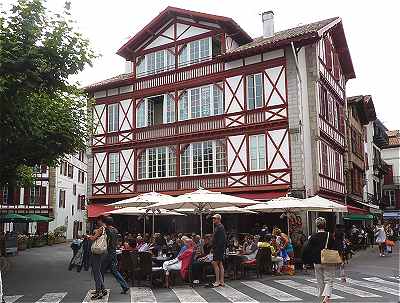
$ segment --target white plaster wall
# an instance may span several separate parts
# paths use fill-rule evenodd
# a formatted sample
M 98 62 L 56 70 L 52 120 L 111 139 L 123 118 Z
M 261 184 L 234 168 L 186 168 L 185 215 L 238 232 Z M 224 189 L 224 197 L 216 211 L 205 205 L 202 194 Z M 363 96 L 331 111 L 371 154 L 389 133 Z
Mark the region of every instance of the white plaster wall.
M 396 148 L 392 148 L 382 149 L 381 154 L 383 160 L 388 164 L 392 166 L 393 174 L 393 176 L 400 176 L 400 147 L 394 147 Z
M 56 180 L 55 184 L 56 198 L 54 205 L 54 220 L 49 223 L 49 231 L 52 231 L 59 226 L 66 225 L 67 229 L 67 234 L 66 232 L 67 239 L 73 239 L 73 229 L 74 221 L 78 221 L 82 222 L 82 230 L 81 234 L 86 234 L 86 216 L 85 211 L 78 209 L 77 208 L 78 195 L 85 195 L 87 198 L 87 160 L 85 154 L 84 162 L 79 161 L 76 157 L 70 155 L 65 158 L 70 163 L 74 165 L 74 173 L 73 178 L 69 178 L 68 176 L 60 175 L 60 170 L 58 166 L 56 169 Z M 65 208 L 59 208 L 59 193 L 61 189 L 66 191 L 66 195 Z M 85 172 L 85 181 L 83 184 L 78 182 L 78 169 L 79 169 Z M 76 184 L 76 195 L 73 194 L 73 185 Z M 74 205 L 74 215 L 72 215 L 72 205 Z
M 298 54 L 298 59 L 299 69 L 301 80 L 301 84 L 299 85 L 300 93 L 301 103 L 299 107 L 302 121 L 303 129 L 303 146 L 304 154 L 303 158 L 304 164 L 304 183 L 307 195 L 314 195 L 313 178 L 313 168 L 314 164 L 312 160 L 312 148 L 311 150 L 312 141 L 310 129 L 311 128 L 309 112 L 309 102 L 307 88 L 308 90 L 307 75 L 307 70 L 305 49 L 303 47 Z
M 241 105 L 244 109 L 244 88 L 243 84 L 244 78 L 242 81 L 242 75 L 238 75 L 238 76 L 231 77 L 226 79 L 227 83 L 229 84 L 230 88 L 226 84 L 225 87 L 225 112 L 229 113 L 240 112 L 242 111 Z M 236 99 L 235 97 L 231 103 L 233 96 L 232 90 L 234 93 L 236 90 L 236 95 L 235 93 Z
M 241 172 L 245 172 L 247 167 L 243 167 L 242 163 L 240 162 L 238 158 L 236 158 L 236 153 L 238 152 L 240 158 L 245 166 L 247 165 L 247 147 L 245 139 L 245 135 L 239 135 L 235 136 L 230 136 L 228 137 L 227 150 L 228 168 L 232 167 L 230 172 L 235 173 Z M 243 141 L 244 139 L 244 142 L 241 148 L 240 147 Z
M 119 126 L 121 131 L 129 130 L 132 129 L 133 121 L 133 102 L 131 99 L 128 99 L 120 101 L 119 112 Z M 127 118 L 125 116 L 126 114 Z

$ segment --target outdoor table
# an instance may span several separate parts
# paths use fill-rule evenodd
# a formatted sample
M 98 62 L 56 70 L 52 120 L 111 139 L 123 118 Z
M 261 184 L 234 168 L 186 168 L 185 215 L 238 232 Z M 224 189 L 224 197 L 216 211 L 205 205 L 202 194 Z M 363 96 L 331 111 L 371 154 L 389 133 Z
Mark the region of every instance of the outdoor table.
M 152 259 L 153 263 L 157 266 L 162 266 L 162 264 L 166 261 L 168 261 L 172 259 L 171 257 L 165 256 L 155 256 L 157 257 L 152 257 Z
M 233 270 L 233 279 L 236 281 L 239 268 L 239 266 L 242 260 L 242 255 L 236 252 L 229 252 L 226 254 L 228 266 L 229 265 L 231 265 Z

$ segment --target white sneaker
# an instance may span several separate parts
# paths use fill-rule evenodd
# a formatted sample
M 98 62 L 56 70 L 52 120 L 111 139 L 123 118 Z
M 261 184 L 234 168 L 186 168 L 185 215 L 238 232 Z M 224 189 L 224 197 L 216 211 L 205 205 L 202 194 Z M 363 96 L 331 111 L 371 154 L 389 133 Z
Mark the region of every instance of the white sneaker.
M 199 284 L 201 282 L 198 280 L 193 280 L 193 284 Z

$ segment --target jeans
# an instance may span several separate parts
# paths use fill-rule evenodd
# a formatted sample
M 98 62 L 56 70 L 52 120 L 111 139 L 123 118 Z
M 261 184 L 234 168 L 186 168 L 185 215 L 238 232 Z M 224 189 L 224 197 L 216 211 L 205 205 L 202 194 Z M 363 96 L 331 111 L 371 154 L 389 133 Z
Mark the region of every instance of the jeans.
M 335 278 L 336 269 L 336 265 L 324 264 L 314 264 L 315 274 L 317 280 L 319 293 L 319 297 L 330 297 L 332 294 L 333 283 Z
M 103 276 L 101 272 L 102 261 L 103 261 L 105 255 L 103 254 L 93 254 L 91 258 L 92 267 L 92 271 L 94 278 L 96 291 L 100 291 L 104 289 L 104 280 Z
M 175 258 L 175 259 L 169 261 L 165 261 L 163 264 L 163 270 L 164 270 L 166 275 L 169 275 L 169 272 L 172 270 L 180 270 L 182 265 L 182 261 L 179 260 Z
M 127 283 L 122 276 L 118 270 L 118 266 L 117 257 L 115 252 L 109 252 L 105 257 L 102 263 L 101 269 L 101 273 L 104 280 L 104 274 L 107 269 L 110 268 L 111 272 L 123 290 L 125 290 L 129 288 L 128 284 Z

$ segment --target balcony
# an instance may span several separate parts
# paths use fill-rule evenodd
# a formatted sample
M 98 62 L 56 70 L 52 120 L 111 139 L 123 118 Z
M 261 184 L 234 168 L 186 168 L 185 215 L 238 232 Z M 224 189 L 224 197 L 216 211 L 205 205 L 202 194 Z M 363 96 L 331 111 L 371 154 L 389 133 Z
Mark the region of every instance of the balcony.
M 208 57 L 207 60 L 198 63 L 194 65 L 189 65 L 181 67 L 177 69 L 171 69 L 152 75 L 147 75 L 142 77 L 136 78 L 134 86 L 136 91 L 144 90 L 172 84 L 185 81 L 218 73 L 224 70 L 224 63 L 219 60 L 210 60 Z
M 374 131 L 373 142 L 380 148 L 381 148 L 389 143 L 389 139 L 387 134 L 386 133 L 386 128 L 379 120 L 375 120 L 374 123 Z

